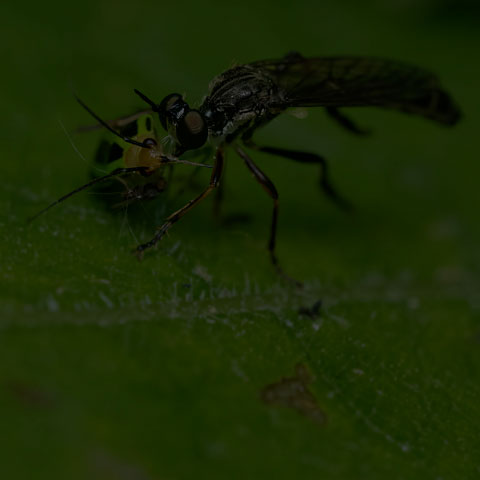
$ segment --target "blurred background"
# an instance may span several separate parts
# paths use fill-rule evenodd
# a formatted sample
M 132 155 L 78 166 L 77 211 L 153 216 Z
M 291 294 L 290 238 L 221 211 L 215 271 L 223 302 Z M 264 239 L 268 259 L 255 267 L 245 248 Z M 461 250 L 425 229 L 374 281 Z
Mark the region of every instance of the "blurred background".
M 37 3 L 29 0 L 0 5 L 3 67 L 0 200 L 2 208 L 0 356 L 0 471 L 1 478 L 98 479 L 276 478 L 375 479 L 476 478 L 480 472 L 478 386 L 480 362 L 478 177 L 480 173 L 476 143 L 480 113 L 480 3 L 466 0 L 380 0 L 225 2 L 98 1 Z M 354 216 L 337 211 L 317 190 L 317 169 L 258 153 L 253 158 L 276 184 L 281 200 L 278 253 L 287 271 L 307 284 L 301 292 L 277 279 L 265 251 L 272 204 L 231 151 L 227 159 L 225 214 L 247 213 L 249 221 L 222 228 L 214 222 L 209 201 L 188 215 L 150 257 L 138 264 L 129 254 L 131 248 L 152 235 L 157 219 L 189 199 L 196 190 L 154 205 L 143 216 L 120 210 L 115 216 L 88 193 L 71 199 L 28 228 L 25 219 L 61 195 L 84 183 L 102 132 L 74 135 L 75 128 L 93 121 L 74 100 L 75 93 L 104 118 L 112 119 L 143 106 L 132 90 L 137 88 L 158 101 L 171 92 L 183 93 L 191 105 L 199 105 L 213 77 L 234 64 L 279 57 L 295 49 L 305 56 L 366 55 L 402 60 L 434 71 L 465 113 L 462 122 L 450 130 L 421 118 L 375 109 L 346 110 L 358 124 L 372 130 L 371 137 L 357 138 L 332 123 L 321 109 L 310 109 L 305 120 L 284 114 L 257 134 L 259 143 L 316 152 L 330 160 L 333 182 L 357 207 Z M 293 403 L 265 402 L 265 387 L 292 377 L 299 362 L 311 372 L 311 382 L 304 385 L 315 399 L 320 425 Z M 322 299 L 321 315 L 301 313 Z M 208 181 L 208 172 L 201 172 L 199 187 Z

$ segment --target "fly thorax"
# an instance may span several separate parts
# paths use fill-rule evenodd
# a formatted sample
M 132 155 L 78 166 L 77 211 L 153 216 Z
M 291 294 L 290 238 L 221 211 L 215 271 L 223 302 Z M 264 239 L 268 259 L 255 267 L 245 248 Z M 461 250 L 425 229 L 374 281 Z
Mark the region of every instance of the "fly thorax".
M 208 109 L 203 112 L 203 114 L 207 121 L 210 134 L 214 137 L 225 137 L 238 131 L 240 127 L 249 122 L 256 116 L 256 112 L 253 110 L 249 110 L 237 111 L 233 108 L 228 108 L 218 107 L 216 108 Z

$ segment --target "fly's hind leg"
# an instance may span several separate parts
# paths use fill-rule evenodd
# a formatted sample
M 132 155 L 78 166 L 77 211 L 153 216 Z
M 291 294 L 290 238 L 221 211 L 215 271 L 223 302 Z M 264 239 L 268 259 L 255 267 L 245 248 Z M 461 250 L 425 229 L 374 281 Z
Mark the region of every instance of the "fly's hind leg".
M 275 252 L 279 202 L 278 199 L 278 193 L 273 183 L 257 166 L 244 150 L 237 146 L 236 145 L 235 150 L 244 161 L 247 167 L 253 175 L 256 180 L 273 200 L 274 204 L 268 246 L 271 261 L 279 274 L 290 281 L 293 281 L 297 286 L 302 287 L 302 283 L 287 275 L 280 266 Z
M 353 121 L 347 116 L 334 107 L 326 107 L 327 114 L 339 124 L 347 130 L 357 135 L 368 135 L 371 133 L 370 130 L 360 127 Z
M 208 187 L 199 195 L 168 217 L 163 225 L 159 227 L 154 237 L 149 241 L 140 245 L 135 249 L 134 253 L 140 258 L 142 257 L 144 251 L 153 247 L 158 243 L 170 228 L 174 224 L 179 220 L 190 210 L 202 200 L 208 196 L 212 190 L 218 187 L 223 169 L 224 159 L 223 149 L 219 147 L 216 152 L 216 156 L 213 170 Z
M 321 169 L 319 182 L 321 188 L 330 200 L 334 202 L 337 206 L 346 211 L 352 211 L 353 209 L 351 203 L 338 193 L 332 184 L 329 177 L 329 171 L 327 163 L 324 158 L 317 154 L 286 149 L 281 148 L 256 145 L 250 138 L 244 136 L 243 138 L 245 145 L 256 150 L 290 159 L 302 163 L 319 164 Z

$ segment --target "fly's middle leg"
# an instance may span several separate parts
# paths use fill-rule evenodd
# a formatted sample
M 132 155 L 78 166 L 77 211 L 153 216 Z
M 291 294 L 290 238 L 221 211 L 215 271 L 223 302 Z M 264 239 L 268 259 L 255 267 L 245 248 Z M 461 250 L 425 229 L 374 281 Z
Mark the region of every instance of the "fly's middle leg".
M 214 219 L 218 222 L 219 220 L 220 222 L 222 206 L 224 198 L 224 182 L 221 182 L 218 186 L 214 194 L 213 202 L 213 206 L 212 210 Z
M 271 261 L 278 273 L 289 280 L 294 282 L 299 287 L 303 286 L 303 284 L 286 274 L 280 266 L 275 252 L 276 240 L 276 235 L 278 219 L 278 208 L 279 206 L 278 193 L 273 183 L 260 169 L 253 161 L 244 150 L 237 146 L 236 145 L 235 150 L 244 161 L 247 167 L 253 175 L 256 180 L 273 200 L 273 209 L 268 248 Z

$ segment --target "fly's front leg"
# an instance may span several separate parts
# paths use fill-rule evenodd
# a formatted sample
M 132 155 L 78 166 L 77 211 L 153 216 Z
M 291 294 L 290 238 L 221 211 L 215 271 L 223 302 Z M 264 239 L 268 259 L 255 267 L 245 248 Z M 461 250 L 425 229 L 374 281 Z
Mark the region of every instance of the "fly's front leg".
M 140 259 L 142 256 L 144 251 L 156 245 L 162 238 L 172 225 L 182 218 L 185 214 L 207 196 L 215 188 L 219 185 L 220 180 L 222 173 L 224 161 L 224 155 L 223 148 L 219 147 L 216 152 L 215 161 L 209 185 L 202 193 L 175 212 L 168 217 L 163 225 L 159 227 L 154 237 L 149 242 L 139 245 L 134 252 Z
M 352 211 L 353 209 L 352 205 L 338 193 L 331 183 L 329 176 L 329 172 L 327 163 L 325 159 L 319 155 L 307 152 L 296 151 L 282 148 L 263 146 L 257 146 L 248 136 L 241 137 L 245 143 L 245 145 L 256 150 L 290 159 L 302 163 L 319 164 L 321 168 L 320 177 L 320 186 L 323 191 L 328 197 L 332 201 L 339 207 L 346 211 Z
M 277 224 L 278 220 L 278 209 L 279 205 L 278 194 L 276 188 L 272 182 L 260 169 L 253 161 L 244 150 L 237 146 L 236 145 L 235 150 L 244 161 L 247 167 L 262 187 L 273 200 L 274 203 L 273 208 L 272 219 L 270 231 L 270 236 L 268 244 L 268 248 L 272 264 L 276 267 L 277 272 L 289 280 L 294 282 L 298 286 L 302 287 L 302 283 L 292 278 L 286 274 L 280 266 L 275 252 Z

